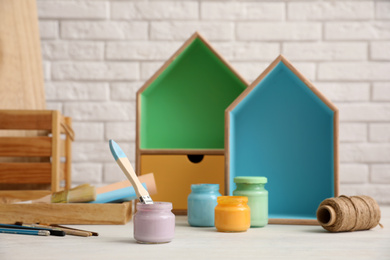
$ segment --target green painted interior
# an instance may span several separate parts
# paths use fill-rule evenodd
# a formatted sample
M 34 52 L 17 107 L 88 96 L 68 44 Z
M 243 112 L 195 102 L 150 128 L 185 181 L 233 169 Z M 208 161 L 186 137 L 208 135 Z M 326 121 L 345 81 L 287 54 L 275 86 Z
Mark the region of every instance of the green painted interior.
M 141 94 L 140 149 L 224 149 L 224 111 L 231 103 L 247 86 L 197 37 Z

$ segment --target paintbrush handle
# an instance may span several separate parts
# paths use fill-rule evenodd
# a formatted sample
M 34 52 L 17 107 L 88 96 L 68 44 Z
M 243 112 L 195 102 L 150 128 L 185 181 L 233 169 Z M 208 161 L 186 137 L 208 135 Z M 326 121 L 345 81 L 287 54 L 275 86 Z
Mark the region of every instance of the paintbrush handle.
M 50 235 L 50 232 L 46 230 L 36 230 L 18 229 L 4 228 L 0 228 L 0 233 L 16 234 L 31 235 L 35 235 L 46 236 Z
M 153 202 L 145 188 L 143 188 L 134 171 L 127 157 L 123 151 L 115 141 L 111 140 L 110 139 L 109 144 L 111 152 L 121 169 L 132 184 L 136 193 L 140 200 L 142 204 L 153 204 Z
M 34 226 L 40 227 L 44 227 L 53 229 L 57 229 L 62 231 L 65 232 L 66 235 L 70 235 L 86 237 L 92 236 L 92 233 L 87 231 L 76 230 L 68 228 L 62 227 L 57 227 L 48 225 L 44 225 L 40 224 L 41 225 L 36 225 Z
M 51 228 L 33 227 L 35 226 L 27 225 L 23 225 L 25 224 L 20 225 L 2 224 L 0 224 L 0 227 L 3 228 L 21 229 L 30 230 L 44 230 L 49 231 L 50 235 L 57 236 L 64 236 L 66 235 L 64 231 L 60 230 L 55 230 Z
M 136 193 L 138 197 L 150 196 L 149 195 L 149 194 L 143 186 L 137 177 L 132 166 L 127 158 L 118 158 L 117 163 L 120 167 L 133 186 Z

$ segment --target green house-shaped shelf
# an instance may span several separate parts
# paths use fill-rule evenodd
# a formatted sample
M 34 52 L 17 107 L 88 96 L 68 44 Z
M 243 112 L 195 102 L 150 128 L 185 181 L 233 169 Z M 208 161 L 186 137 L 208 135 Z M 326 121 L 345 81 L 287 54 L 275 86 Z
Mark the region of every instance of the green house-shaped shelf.
M 137 174 L 145 174 L 151 171 L 154 172 L 158 189 L 156 200 L 172 201 L 176 212 L 185 212 L 187 196 L 190 192 L 190 184 L 212 182 L 221 184 L 222 192 L 224 188 L 224 111 L 242 92 L 248 84 L 210 44 L 198 33 L 194 33 L 184 44 L 140 89 L 137 93 L 137 135 L 136 142 Z
M 287 59 L 280 55 L 226 110 L 226 181 L 226 190 L 229 195 L 235 189 L 234 176 L 265 176 L 269 179 L 266 188 L 269 192 L 269 213 L 270 223 L 291 224 L 317 224 L 316 211 L 321 201 L 329 197 L 338 196 L 338 109 L 316 89 L 305 77 L 296 70 Z

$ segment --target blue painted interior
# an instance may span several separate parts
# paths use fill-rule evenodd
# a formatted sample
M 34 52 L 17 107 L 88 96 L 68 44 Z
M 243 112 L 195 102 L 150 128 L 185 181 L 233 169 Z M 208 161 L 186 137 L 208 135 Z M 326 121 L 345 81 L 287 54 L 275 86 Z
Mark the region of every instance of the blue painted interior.
M 235 188 L 233 180 L 235 176 L 264 176 L 268 178 L 268 183 L 265 187 L 269 192 L 269 218 L 278 218 L 315 219 L 318 206 L 322 200 L 334 196 L 334 112 L 325 104 L 281 61 L 230 113 L 230 135 L 229 139 L 230 151 L 230 195 Z

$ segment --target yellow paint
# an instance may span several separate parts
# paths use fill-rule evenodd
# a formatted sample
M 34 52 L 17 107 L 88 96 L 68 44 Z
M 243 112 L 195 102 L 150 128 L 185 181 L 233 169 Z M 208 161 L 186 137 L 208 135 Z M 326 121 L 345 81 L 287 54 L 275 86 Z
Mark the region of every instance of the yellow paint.
M 215 209 L 215 226 L 218 231 L 225 232 L 239 232 L 246 231 L 250 226 L 250 209 L 247 204 L 248 200 L 248 197 L 240 196 L 222 196 L 217 198 L 218 204 Z
M 220 185 L 220 193 L 224 194 L 224 155 L 205 155 L 202 161 L 198 163 L 191 162 L 186 155 L 141 155 L 141 175 L 153 172 L 157 188 L 157 193 L 151 197 L 155 201 L 161 201 L 172 202 L 174 210 L 187 210 L 187 198 L 191 191 L 191 184 L 207 183 L 218 184 Z

